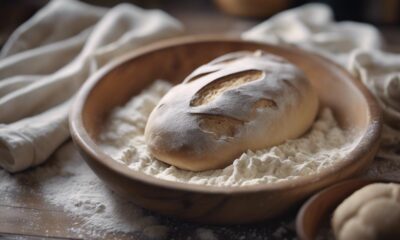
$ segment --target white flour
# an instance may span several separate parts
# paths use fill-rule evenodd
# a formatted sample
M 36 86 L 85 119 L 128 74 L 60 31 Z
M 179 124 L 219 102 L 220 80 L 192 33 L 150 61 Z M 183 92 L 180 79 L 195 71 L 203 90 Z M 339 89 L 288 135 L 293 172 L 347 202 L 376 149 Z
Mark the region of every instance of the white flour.
M 220 186 L 240 186 L 281 181 L 291 179 L 316 173 L 342 159 L 355 146 L 351 142 L 351 134 L 347 131 L 341 129 L 338 125 L 329 109 L 323 109 L 309 132 L 301 138 L 288 141 L 278 146 L 254 152 L 250 150 L 243 154 L 230 165 L 224 169 L 198 172 L 185 171 L 163 163 L 151 157 L 147 150 L 143 134 L 148 116 L 157 103 L 171 87 L 169 83 L 162 81 L 157 81 L 147 89 L 133 98 L 123 107 L 116 109 L 111 115 L 98 140 L 105 151 L 117 161 L 127 165 L 130 169 L 148 174 L 162 179 L 187 183 Z
M 139 233 L 152 239 L 165 239 L 168 234 L 168 227 L 159 223 L 158 219 L 139 207 L 116 195 L 106 188 L 104 184 L 90 169 L 84 162 L 71 143 L 67 143 L 55 155 L 52 160 L 45 165 L 34 169 L 26 173 L 18 174 L 13 176 L 3 170 L 0 170 L 0 201 L 2 205 L 15 205 L 16 201 L 20 205 L 19 199 L 15 199 L 15 192 L 23 192 L 28 191 L 33 203 L 44 200 L 49 209 L 54 209 L 54 206 L 61 207 L 65 212 L 71 216 L 74 221 L 72 224 L 67 224 L 66 228 L 72 236 L 86 239 L 113 238 L 113 234 L 117 240 L 122 235 L 130 236 L 133 233 Z M 30 215 L 29 217 L 34 225 L 36 221 Z M 28 206 L 23 207 L 44 208 L 41 206 Z M 132 239 L 138 239 L 133 234 Z M 22 204 L 31 204 L 29 201 Z M 36 226 L 26 226 L 27 228 Z

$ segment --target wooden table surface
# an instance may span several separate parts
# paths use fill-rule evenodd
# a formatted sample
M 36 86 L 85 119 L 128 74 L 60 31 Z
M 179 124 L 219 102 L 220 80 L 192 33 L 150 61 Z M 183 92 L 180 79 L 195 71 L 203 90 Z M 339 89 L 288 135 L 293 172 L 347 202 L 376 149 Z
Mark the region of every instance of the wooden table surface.
M 29 182 L 30 170 L 18 175 L 18 180 L 23 188 L 11 191 L 1 192 L 0 203 L 0 239 L 7 239 L 86 239 L 91 238 L 90 234 L 79 234 L 67 230 L 72 227 L 79 228 L 81 221 L 70 216 L 59 207 L 52 206 L 45 202 L 35 182 Z M 190 223 L 158 216 L 154 214 L 161 222 L 170 228 L 169 239 L 201 239 L 195 233 L 196 229 L 203 228 L 210 229 L 218 239 L 294 239 L 296 236 L 293 222 L 295 217 L 295 210 L 287 215 L 273 221 L 263 222 L 251 225 L 229 226 L 208 226 Z M 208 2 L 194 1 L 181 1 L 179 5 L 165 3 L 161 5 L 163 9 L 183 22 L 188 34 L 209 33 L 224 33 L 237 34 L 257 24 L 260 20 L 236 18 L 222 14 Z M 388 40 L 392 46 L 392 50 L 399 50 L 396 44 L 400 43 L 400 32 L 389 28 L 384 31 L 384 35 L 389 36 Z M 118 235 L 109 235 L 108 238 L 125 239 L 148 239 L 139 233 L 135 235 L 128 236 Z M 0 44 L 10 32 L 10 28 L 3 31 L 0 30 Z

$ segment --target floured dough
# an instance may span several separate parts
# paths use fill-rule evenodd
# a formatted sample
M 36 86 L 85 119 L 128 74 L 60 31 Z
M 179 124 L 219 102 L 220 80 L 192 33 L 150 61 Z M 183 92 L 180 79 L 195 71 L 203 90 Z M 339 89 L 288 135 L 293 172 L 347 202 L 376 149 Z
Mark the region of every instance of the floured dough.
M 336 238 L 340 240 L 396 240 L 400 239 L 400 184 L 396 184 L 392 183 L 388 184 L 380 183 L 371 184 L 355 192 L 348 198 L 335 210 L 332 222 L 333 227 Z
M 231 164 L 233 160 L 248 149 L 256 150 L 279 144 L 288 139 L 296 138 L 303 134 L 311 125 L 316 115 L 318 107 L 318 100 L 315 92 L 302 71 L 284 59 L 277 56 L 258 51 L 254 52 L 237 52 L 228 54 L 218 58 L 205 65 L 199 67 L 180 84 L 171 89 L 161 100 L 151 114 L 147 123 L 145 131 L 146 142 L 152 155 L 162 161 L 185 170 L 199 171 L 220 168 Z

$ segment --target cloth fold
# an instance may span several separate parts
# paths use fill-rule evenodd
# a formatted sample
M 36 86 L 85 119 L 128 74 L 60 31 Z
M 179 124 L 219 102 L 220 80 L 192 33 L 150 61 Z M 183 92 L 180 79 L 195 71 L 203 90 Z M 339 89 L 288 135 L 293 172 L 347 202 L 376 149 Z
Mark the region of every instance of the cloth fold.
M 350 52 L 355 49 L 365 49 L 367 50 L 380 49 L 383 44 L 382 38 L 378 30 L 371 25 L 357 22 L 346 21 L 342 22 L 334 22 L 333 13 L 327 5 L 314 3 L 308 4 L 280 13 L 242 34 L 242 38 L 278 44 L 294 44 L 300 47 L 323 55 L 343 65 L 347 63 Z
M 91 6 L 74 0 L 53 0 L 14 32 L 3 48 L 0 57 L 0 124 L 0 166 L 11 172 L 20 171 L 44 162 L 51 153 L 69 137 L 67 122 L 68 108 L 73 96 L 88 77 L 112 59 L 138 47 L 160 39 L 175 36 L 181 33 L 183 28 L 178 21 L 161 11 L 155 10 L 144 10 L 129 4 L 120 4 L 110 9 Z
M 340 64 L 346 68 L 364 84 L 375 96 L 384 114 L 384 124 L 382 141 L 380 150 L 378 154 L 380 157 L 400 160 L 399 148 L 400 144 L 400 55 L 382 51 L 384 43 L 378 30 L 371 25 L 357 22 L 335 22 L 330 8 L 323 4 L 314 3 L 301 6 L 281 13 L 262 23 L 242 34 L 242 38 L 276 44 L 288 44 L 297 46 L 322 55 Z

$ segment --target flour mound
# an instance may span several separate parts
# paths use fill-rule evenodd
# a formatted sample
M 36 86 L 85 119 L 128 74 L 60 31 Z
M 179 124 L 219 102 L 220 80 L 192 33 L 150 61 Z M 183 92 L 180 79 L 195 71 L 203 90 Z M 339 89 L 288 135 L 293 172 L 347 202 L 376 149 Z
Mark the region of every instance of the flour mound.
M 355 137 L 348 131 L 341 129 L 335 119 L 330 109 L 326 108 L 322 109 L 316 120 L 307 134 L 297 139 L 287 141 L 283 144 L 262 150 L 245 152 L 230 165 L 222 169 L 199 172 L 193 172 L 179 169 L 154 159 L 147 150 L 143 134 L 147 119 L 152 110 L 165 93 L 173 86 L 166 81 L 157 81 L 138 95 L 132 98 L 125 106 L 115 109 L 111 114 L 105 127 L 99 137 L 98 142 L 107 154 L 117 161 L 124 164 L 132 170 L 142 172 L 155 177 L 172 181 L 194 184 L 220 186 L 242 186 L 283 181 L 309 175 L 315 174 L 343 159 L 346 154 L 353 149 L 355 141 L 350 140 Z

